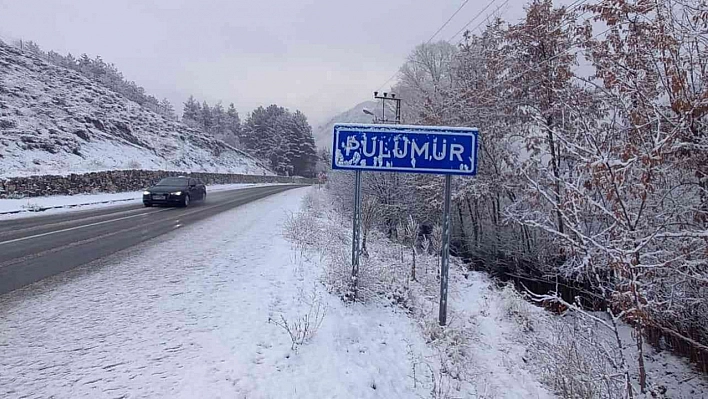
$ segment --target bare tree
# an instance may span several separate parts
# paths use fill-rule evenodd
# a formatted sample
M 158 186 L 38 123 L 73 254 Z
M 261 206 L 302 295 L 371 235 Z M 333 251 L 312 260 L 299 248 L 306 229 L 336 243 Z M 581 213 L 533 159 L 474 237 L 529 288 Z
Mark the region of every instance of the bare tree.
M 367 247 L 368 237 L 377 219 L 381 212 L 378 200 L 376 197 L 367 196 L 362 199 L 361 214 L 362 240 L 362 246 L 361 250 L 363 255 L 367 257 L 369 256 Z
M 404 223 L 399 224 L 399 236 L 403 241 L 404 245 L 410 249 L 412 262 L 411 265 L 410 277 L 412 281 L 417 281 L 416 271 L 417 249 L 420 229 L 420 225 L 410 214 Z

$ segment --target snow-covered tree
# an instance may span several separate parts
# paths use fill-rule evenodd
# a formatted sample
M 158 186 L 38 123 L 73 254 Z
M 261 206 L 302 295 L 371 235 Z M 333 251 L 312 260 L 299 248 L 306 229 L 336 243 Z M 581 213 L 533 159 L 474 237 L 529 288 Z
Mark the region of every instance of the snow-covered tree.
M 411 53 L 399 72 L 401 81 L 393 88 L 400 98 L 406 98 L 402 108 L 403 119 L 413 122 L 420 121 L 423 112 L 427 109 L 426 116 L 429 121 L 434 117 L 441 118 L 440 112 L 444 112 L 443 102 L 444 98 L 444 92 L 454 86 L 455 79 L 454 66 L 454 60 L 457 50 L 455 45 L 443 41 L 434 43 L 425 43 L 417 46 Z
M 567 281 L 584 288 L 565 292 L 565 301 L 578 297 L 581 306 L 600 296 L 612 314 L 612 330 L 620 319 L 635 327 L 636 367 L 617 363 L 617 375 L 623 378 L 627 394 L 651 393 L 642 350 L 645 337 L 655 344 L 661 341 L 699 360 L 708 354 L 708 175 L 708 70 L 707 7 L 704 0 L 604 0 L 586 7 L 554 7 L 550 0 L 534 0 L 526 6 L 524 18 L 510 25 L 496 17 L 478 34 L 467 33 L 461 46 L 448 53 L 445 46 L 422 45 L 413 50 L 392 90 L 404 100 L 404 119 L 411 123 L 480 127 L 478 174 L 475 178 L 456 178 L 453 193 L 453 245 L 467 257 L 493 272 L 550 282 Z M 442 179 L 432 176 L 373 173 L 364 175 L 364 198 L 374 198 L 379 209 L 377 226 L 390 234 L 396 223 L 412 214 L 426 236 L 440 218 Z M 350 200 L 351 176 L 334 172 L 329 180 L 337 198 Z M 588 15 L 598 23 L 579 21 L 580 15 Z M 588 61 L 579 68 L 580 54 Z M 347 202 L 342 202 L 342 210 L 351 211 Z
M 277 118 L 281 113 L 278 106 L 271 105 L 268 109 L 261 107 L 254 109 L 248 116 L 243 126 L 241 133 L 241 142 L 245 149 L 262 159 L 271 163 L 271 166 L 280 164 L 278 159 L 274 157 L 275 151 L 280 149 L 277 147 L 275 122 Z
M 177 118 L 176 117 L 175 111 L 173 106 L 167 98 L 163 98 L 160 102 L 159 104 L 161 111 L 162 112 L 160 113 L 173 120 Z
M 190 96 L 184 104 L 182 116 L 182 121 L 187 124 L 193 127 L 199 126 L 201 123 L 201 117 L 202 113 L 200 104 L 196 101 L 194 97 L 190 95 Z
M 299 111 L 293 113 L 282 107 L 271 105 L 266 108 L 260 107 L 256 109 L 249 115 L 241 129 L 241 142 L 244 147 L 260 157 L 269 161 L 272 168 L 279 173 L 301 175 L 310 177 L 314 176 L 317 159 L 317 154 L 311 127 L 304 114 Z
M 226 137 L 225 135 L 224 140 L 228 143 L 234 145 L 239 145 L 239 139 L 241 132 L 241 121 L 238 113 L 233 103 L 230 104 L 226 112 L 225 119 Z
M 221 102 L 219 100 L 211 109 L 211 121 L 212 125 L 210 131 L 214 137 L 222 138 L 224 136 L 226 128 L 226 115 L 225 111 Z
M 210 107 L 206 101 L 204 101 L 201 106 L 201 110 L 200 123 L 201 121 L 203 131 L 210 132 L 210 131 L 214 124 L 212 111 Z
M 707 309 L 705 293 L 707 272 L 704 175 L 706 151 L 697 150 L 705 141 L 705 122 L 708 111 L 702 98 L 706 92 L 706 65 L 699 55 L 706 50 L 706 41 L 700 39 L 701 24 L 708 18 L 693 6 L 676 2 L 604 1 L 586 8 L 608 27 L 604 38 L 585 30 L 583 47 L 595 71 L 595 77 L 575 79 L 581 87 L 555 87 L 547 92 L 557 99 L 552 124 L 542 108 L 527 114 L 549 138 L 543 147 L 528 146 L 535 150 L 520 172 L 526 181 L 523 201 L 508 210 L 513 220 L 553 237 L 566 252 L 556 272 L 565 277 L 588 283 L 604 295 L 613 312 L 634 325 L 638 357 L 637 390 L 645 394 L 649 388 L 644 362 L 643 345 L 645 333 L 652 330 L 697 350 L 707 350 L 708 337 L 694 328 L 695 324 L 707 325 L 706 317 L 698 315 Z M 551 136 L 555 146 L 556 162 L 543 156 L 549 152 Z M 630 393 L 635 389 L 626 369 L 626 388 Z M 534 98 L 543 98 L 543 93 L 535 93 Z

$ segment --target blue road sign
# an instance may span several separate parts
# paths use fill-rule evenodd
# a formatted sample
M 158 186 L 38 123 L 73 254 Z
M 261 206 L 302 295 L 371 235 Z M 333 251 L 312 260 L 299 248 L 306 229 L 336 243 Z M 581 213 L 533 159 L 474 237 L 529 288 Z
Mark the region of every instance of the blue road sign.
M 478 132 L 477 128 L 367 124 L 335 124 L 334 131 L 332 169 L 371 171 L 422 173 L 457 175 L 475 175 L 477 171 L 477 152 Z

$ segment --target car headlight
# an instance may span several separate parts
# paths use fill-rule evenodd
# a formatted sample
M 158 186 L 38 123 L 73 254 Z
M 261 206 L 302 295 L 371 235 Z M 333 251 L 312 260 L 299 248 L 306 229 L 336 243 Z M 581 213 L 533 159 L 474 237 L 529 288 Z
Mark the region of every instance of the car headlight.
M 149 195 L 152 194 L 148 191 L 145 191 L 144 190 L 143 195 Z
M 178 196 L 179 196 L 183 193 L 180 191 L 175 192 L 170 193 L 171 195 Z

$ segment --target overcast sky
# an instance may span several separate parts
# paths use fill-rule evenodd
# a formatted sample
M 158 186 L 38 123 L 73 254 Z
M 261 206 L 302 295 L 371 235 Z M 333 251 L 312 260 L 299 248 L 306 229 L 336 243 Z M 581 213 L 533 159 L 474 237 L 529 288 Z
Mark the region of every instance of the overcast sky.
M 303 111 L 314 125 L 371 97 L 372 93 L 396 72 L 414 46 L 426 41 L 454 12 L 465 0 L 369 0 L 351 1 L 329 0 L 115 0 L 0 0 L 0 37 L 33 40 L 44 49 L 63 53 L 101 55 L 104 60 L 115 64 L 129 80 L 133 80 L 158 98 L 167 97 L 181 115 L 182 104 L 191 93 L 199 100 L 233 102 L 242 115 L 258 106 L 272 103 Z M 471 0 L 435 39 L 447 40 L 487 5 L 488 1 Z M 523 0 L 511 0 L 502 10 L 504 19 L 517 20 L 522 14 Z M 481 15 L 486 16 L 504 1 L 498 0 Z M 482 17 L 469 26 L 475 27 Z

